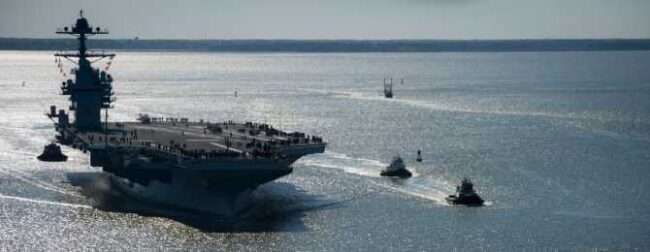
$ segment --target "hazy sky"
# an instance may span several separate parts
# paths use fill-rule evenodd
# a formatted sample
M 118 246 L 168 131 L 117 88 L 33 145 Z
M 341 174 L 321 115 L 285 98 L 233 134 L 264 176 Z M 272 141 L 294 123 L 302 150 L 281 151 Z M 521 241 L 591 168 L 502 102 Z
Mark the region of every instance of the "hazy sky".
M 56 37 L 53 33 L 56 28 L 72 24 L 81 7 L 92 24 L 110 28 L 112 38 L 158 38 L 227 39 L 245 38 L 332 39 L 500 39 L 523 38 L 650 38 L 650 0 L 183 0 L 162 0 L 156 1 L 126 0 L 0 0 L 0 37 Z

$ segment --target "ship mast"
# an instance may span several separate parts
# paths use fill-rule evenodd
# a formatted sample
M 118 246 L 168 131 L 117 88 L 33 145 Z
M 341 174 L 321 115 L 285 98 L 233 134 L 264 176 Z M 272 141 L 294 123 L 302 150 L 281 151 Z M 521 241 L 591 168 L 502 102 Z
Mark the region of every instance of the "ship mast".
M 108 34 L 108 30 L 104 28 L 90 26 L 87 20 L 83 15 L 83 10 L 80 10 L 79 17 L 74 25 L 70 27 L 65 27 L 56 31 L 57 34 L 65 34 L 75 36 L 79 44 L 77 52 L 61 53 L 56 53 L 55 57 L 63 57 L 76 64 L 77 68 L 71 69 L 75 76 L 74 82 L 71 78 L 61 84 L 62 95 L 69 95 L 71 103 L 70 110 L 75 111 L 75 118 L 74 127 L 80 131 L 98 131 L 102 129 L 101 120 L 101 108 L 106 109 L 106 121 L 108 116 L 108 109 L 111 108 L 111 103 L 115 100 L 112 96 L 112 79 L 111 75 L 92 67 L 93 63 L 105 58 L 114 58 L 115 54 L 99 52 L 89 52 L 86 43 L 88 37 L 95 35 L 101 35 Z M 92 63 L 89 59 L 93 59 Z

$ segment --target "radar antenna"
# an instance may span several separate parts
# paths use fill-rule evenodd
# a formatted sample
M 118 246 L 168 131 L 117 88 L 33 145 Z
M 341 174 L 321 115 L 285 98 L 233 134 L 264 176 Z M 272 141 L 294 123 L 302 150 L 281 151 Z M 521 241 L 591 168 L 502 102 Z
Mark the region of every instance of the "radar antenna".
M 111 108 L 111 103 L 115 101 L 113 97 L 112 84 L 113 78 L 106 72 L 107 68 L 102 71 L 92 66 L 92 64 L 104 58 L 108 58 L 113 59 L 116 54 L 100 52 L 89 52 L 86 45 L 86 41 L 89 36 L 100 35 L 104 35 L 109 33 L 107 29 L 99 27 L 92 27 L 83 15 L 83 10 L 79 10 L 79 17 L 74 25 L 70 27 L 67 26 L 61 29 L 57 29 L 56 33 L 74 36 L 77 38 L 79 45 L 76 52 L 60 53 L 55 54 L 56 57 L 62 57 L 72 62 L 78 66 L 70 71 L 75 75 L 74 80 L 70 79 L 62 83 L 61 89 L 63 95 L 69 95 L 72 103 L 69 110 L 75 110 L 75 128 L 81 131 L 94 131 L 102 129 L 101 120 L 101 109 L 106 109 L 106 121 L 104 125 L 104 131 L 107 127 L 108 109 Z M 97 58 L 91 62 L 89 58 Z M 59 64 L 61 60 L 57 60 Z

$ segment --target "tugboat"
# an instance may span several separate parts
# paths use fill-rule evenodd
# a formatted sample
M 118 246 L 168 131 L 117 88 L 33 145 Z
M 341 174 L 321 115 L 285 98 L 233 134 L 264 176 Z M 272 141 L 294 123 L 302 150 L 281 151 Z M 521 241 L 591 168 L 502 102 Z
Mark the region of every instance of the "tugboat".
M 52 143 L 45 146 L 42 154 L 37 157 L 40 161 L 51 162 L 63 162 L 67 161 L 67 156 L 62 153 L 61 149 L 57 144 L 53 143 Z
M 412 176 L 411 172 L 407 170 L 401 157 L 398 155 L 399 156 L 395 156 L 389 166 L 380 173 L 381 176 L 387 176 L 403 178 L 408 178 Z
M 475 191 L 473 187 L 473 183 L 467 178 L 463 178 L 461 185 L 456 187 L 456 195 L 450 195 L 445 199 L 449 204 L 456 205 L 479 206 L 483 205 L 484 201 Z

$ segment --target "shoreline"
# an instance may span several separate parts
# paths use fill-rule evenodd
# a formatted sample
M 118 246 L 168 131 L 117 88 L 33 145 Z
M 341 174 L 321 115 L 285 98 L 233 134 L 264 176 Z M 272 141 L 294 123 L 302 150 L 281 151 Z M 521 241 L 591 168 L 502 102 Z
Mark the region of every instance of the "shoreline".
M 212 52 L 233 52 L 237 53 L 258 52 L 319 53 L 356 53 L 389 52 L 393 53 L 426 52 L 530 52 L 595 51 L 645 51 L 650 50 L 650 39 L 537 39 L 515 40 L 258 40 L 254 39 L 246 40 L 151 40 L 129 39 L 97 39 L 88 41 L 89 46 L 98 50 L 142 51 Z M 55 51 L 64 48 L 68 50 L 76 49 L 76 39 L 44 39 L 22 38 L 0 38 L 0 50 L 9 51 Z

